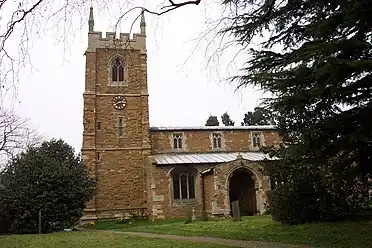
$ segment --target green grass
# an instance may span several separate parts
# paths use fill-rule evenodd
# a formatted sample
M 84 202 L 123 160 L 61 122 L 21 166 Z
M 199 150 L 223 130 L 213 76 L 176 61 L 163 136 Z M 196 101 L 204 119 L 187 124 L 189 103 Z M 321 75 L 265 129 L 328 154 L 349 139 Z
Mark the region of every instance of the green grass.
M 100 220 L 96 222 L 97 226 L 96 225 L 96 229 L 103 230 L 118 230 L 136 227 L 151 226 L 155 226 L 168 224 L 177 223 L 177 224 L 185 222 L 185 220 L 183 219 L 171 219 L 169 220 L 159 220 L 152 222 L 153 221 L 143 220 L 137 220 L 133 222 L 135 223 L 129 224 L 124 224 L 116 223 L 115 221 L 105 220 Z M 91 225 L 87 224 L 82 227 L 91 227 L 89 226 Z
M 184 225 L 184 221 L 180 220 L 166 221 L 149 223 L 144 221 L 132 224 L 116 224 L 113 222 L 98 222 L 96 228 L 99 229 L 107 229 L 127 231 L 133 231 L 157 233 L 175 234 L 187 236 L 205 236 L 244 240 L 249 240 L 278 242 L 292 244 L 304 244 L 330 248 L 372 248 L 372 221 L 351 221 L 328 223 L 316 223 L 292 226 L 284 225 L 272 221 L 270 216 L 258 216 L 256 217 L 246 217 L 240 222 L 234 222 L 231 220 L 220 220 L 199 221 Z
M 188 247 L 204 248 L 223 247 L 225 246 L 212 245 L 170 240 L 148 238 L 134 237 L 118 234 L 104 232 L 88 231 L 79 231 L 77 232 L 48 234 L 42 235 L 14 235 L 0 236 L 0 247 L 3 248 L 123 248 L 127 247 L 133 248 L 138 247 L 142 248 L 165 247 L 185 248 Z

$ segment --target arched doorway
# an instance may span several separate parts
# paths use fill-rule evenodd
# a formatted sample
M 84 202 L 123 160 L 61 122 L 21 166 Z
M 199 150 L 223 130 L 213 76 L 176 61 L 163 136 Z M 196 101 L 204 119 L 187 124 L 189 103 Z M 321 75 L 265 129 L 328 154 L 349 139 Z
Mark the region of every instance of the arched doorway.
M 247 215 L 254 215 L 257 211 L 256 195 L 255 188 L 255 183 L 253 178 L 253 174 L 247 169 L 239 169 L 234 172 L 230 178 L 229 183 L 230 210 L 231 208 L 231 203 L 239 199 L 240 212 L 242 216 Z

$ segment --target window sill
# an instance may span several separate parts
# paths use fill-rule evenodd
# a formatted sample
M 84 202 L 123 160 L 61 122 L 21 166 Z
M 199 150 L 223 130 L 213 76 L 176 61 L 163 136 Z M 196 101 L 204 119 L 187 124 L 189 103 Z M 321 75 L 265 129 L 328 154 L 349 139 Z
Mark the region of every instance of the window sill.
M 121 82 L 111 82 L 107 85 L 110 86 L 128 86 L 128 82 L 124 81 L 119 81 Z
M 172 152 L 185 152 L 185 150 L 181 148 L 179 149 L 174 149 L 173 147 Z
M 194 199 L 173 199 L 172 201 L 172 205 L 176 207 L 191 206 L 198 205 L 198 202 L 195 197 Z
M 221 148 L 212 148 L 212 151 L 218 152 L 223 151 L 225 151 L 225 149 Z

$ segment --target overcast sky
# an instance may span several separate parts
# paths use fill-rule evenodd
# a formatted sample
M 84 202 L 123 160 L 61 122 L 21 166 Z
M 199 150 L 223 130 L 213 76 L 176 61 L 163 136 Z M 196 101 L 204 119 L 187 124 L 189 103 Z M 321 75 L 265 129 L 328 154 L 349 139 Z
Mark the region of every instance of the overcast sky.
M 149 106 L 151 126 L 203 126 L 207 118 L 210 114 L 221 116 L 226 110 L 238 126 L 245 113 L 255 107 L 262 94 L 259 90 L 250 88 L 242 89 L 235 93 L 235 86 L 227 84 L 224 79 L 237 73 L 236 67 L 241 66 L 244 55 L 234 59 L 237 48 L 230 47 L 222 56 L 210 58 L 218 44 L 211 44 L 208 51 L 207 46 L 210 41 L 219 41 L 212 37 L 213 32 L 208 36 L 200 39 L 200 34 L 210 30 L 210 20 L 215 20 L 221 15 L 218 4 L 208 1 L 208 5 L 204 3 L 200 6 L 189 6 L 178 9 L 161 17 L 146 15 L 147 29 Z M 32 43 L 29 50 L 32 68 L 29 66 L 21 71 L 16 104 L 14 106 L 15 112 L 22 117 L 29 118 L 31 125 L 47 137 L 63 138 L 79 152 L 82 143 L 83 91 L 84 93 L 85 61 L 84 53 L 87 47 L 88 15 L 89 4 L 81 13 L 76 13 L 71 18 L 73 26 L 67 26 L 68 32 L 64 32 L 60 22 L 58 26 L 51 25 L 39 36 L 32 37 Z M 119 15 L 125 12 L 131 5 L 110 5 L 107 9 L 103 9 L 93 3 L 95 18 L 95 31 L 112 31 L 112 26 L 117 20 Z M 119 32 L 128 32 L 137 12 L 130 15 L 121 23 Z M 145 3 L 146 8 L 153 9 L 164 1 L 153 0 Z M 139 21 L 133 25 L 133 32 L 139 33 Z M 130 4 L 133 5 L 142 5 L 141 1 Z M 67 40 L 60 40 L 62 36 Z M 65 35 L 61 36 L 62 31 Z

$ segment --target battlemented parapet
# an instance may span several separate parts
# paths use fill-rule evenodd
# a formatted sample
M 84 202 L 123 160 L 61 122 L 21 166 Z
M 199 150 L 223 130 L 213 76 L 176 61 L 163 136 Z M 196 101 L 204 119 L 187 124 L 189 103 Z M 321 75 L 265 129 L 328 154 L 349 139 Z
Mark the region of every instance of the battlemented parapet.
M 142 34 L 133 34 L 132 40 L 129 33 L 121 33 L 117 39 L 115 32 L 106 32 L 106 37 L 102 37 L 102 32 L 89 32 L 88 37 L 88 45 L 87 52 L 95 52 L 97 48 L 117 49 L 140 50 L 143 52 L 146 52 L 146 35 Z
M 132 40 L 129 33 L 120 33 L 118 38 L 115 32 L 106 32 L 106 37 L 103 37 L 102 32 L 94 32 L 94 20 L 93 9 L 91 6 L 88 23 L 89 28 L 88 39 L 88 47 L 86 52 L 95 52 L 97 48 L 115 49 L 140 50 L 142 54 L 146 54 L 146 25 L 144 13 L 143 9 L 141 15 L 140 30 L 140 34 L 137 33 L 133 34 Z

